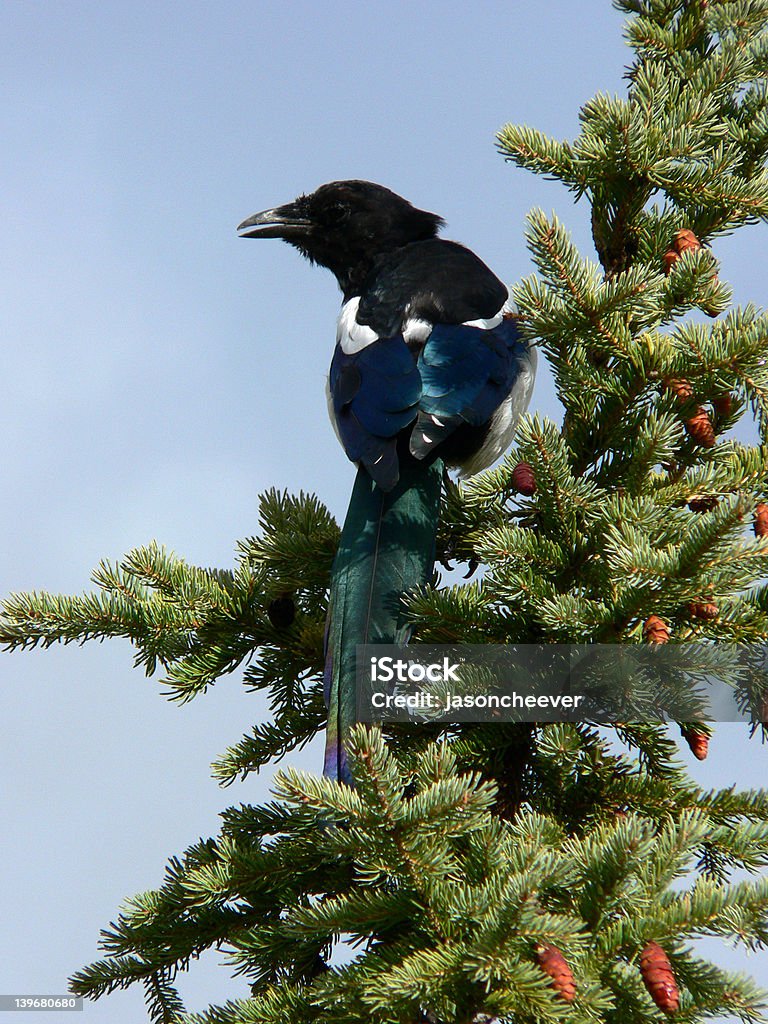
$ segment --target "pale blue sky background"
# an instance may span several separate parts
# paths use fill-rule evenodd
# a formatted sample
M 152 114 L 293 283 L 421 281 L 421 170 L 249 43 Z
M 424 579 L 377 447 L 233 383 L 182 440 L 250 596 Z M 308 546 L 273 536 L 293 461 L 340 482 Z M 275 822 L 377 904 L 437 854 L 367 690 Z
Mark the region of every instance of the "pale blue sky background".
M 0 593 L 25 589 L 79 592 L 96 562 L 156 538 L 197 564 L 230 566 L 235 540 L 255 531 L 257 493 L 271 486 L 314 491 L 341 517 L 353 476 L 327 421 L 323 389 L 338 304 L 335 282 L 282 244 L 238 240 L 234 228 L 246 216 L 334 178 L 359 177 L 380 181 L 448 220 L 448 235 L 469 245 L 510 283 L 532 269 L 523 241 L 524 215 L 534 204 L 555 209 L 590 253 L 587 206 L 574 207 L 565 190 L 506 165 L 494 150 L 494 132 L 506 121 L 528 122 L 561 137 L 576 134 L 578 107 L 598 90 L 617 91 L 628 55 L 620 36 L 621 18 L 606 1 L 330 3 L 7 0 L 0 4 L 0 191 L 3 207 L 0 253 L 3 363 L 0 375 L 1 519 Z M 183 710 L 163 702 L 157 685 L 132 669 L 128 644 L 109 645 L 0 656 L 2 734 L 0 992 L 61 993 L 67 975 L 97 955 L 96 938 L 124 897 L 159 883 L 167 856 L 217 829 L 216 813 L 230 803 L 264 799 L 269 781 L 263 777 L 221 792 L 209 778 L 208 764 L 261 715 L 261 703 L 230 678 Z M 708 762 L 692 769 L 705 784 L 760 784 L 767 751 L 731 726 L 720 730 Z M 736 283 L 736 300 L 766 303 L 764 227 L 717 244 L 723 277 Z M 246 993 L 211 956 L 180 983 L 191 1010 Z M 127 1024 L 144 1018 L 138 989 L 85 1007 L 83 1022 Z M 533 407 L 557 415 L 546 374 L 541 373 Z M 750 969 L 768 985 L 765 953 Z M 302 754 L 302 765 L 319 769 L 317 749 Z M 28 1024 L 53 1018 L 29 1013 Z

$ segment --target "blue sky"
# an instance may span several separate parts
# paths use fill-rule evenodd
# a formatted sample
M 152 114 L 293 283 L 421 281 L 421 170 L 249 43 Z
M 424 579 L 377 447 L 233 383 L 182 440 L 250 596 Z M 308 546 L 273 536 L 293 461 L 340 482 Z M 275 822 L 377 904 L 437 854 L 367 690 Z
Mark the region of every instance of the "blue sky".
M 573 2 L 291 3 L 7 0 L 0 8 L 0 122 L 4 153 L 0 167 L 3 372 L 0 376 L 1 518 L 0 593 L 18 590 L 82 591 L 96 562 L 156 538 L 198 565 L 231 565 L 235 540 L 255 532 L 257 493 L 271 486 L 314 491 L 341 517 L 354 476 L 328 425 L 323 390 L 339 302 L 335 282 L 282 244 L 239 240 L 234 228 L 245 216 L 338 177 L 378 180 L 448 220 L 447 235 L 468 244 L 509 283 L 532 270 L 523 239 L 525 213 L 533 206 L 555 209 L 589 253 L 588 212 L 559 187 L 507 166 L 494 150 L 494 132 L 508 121 L 527 122 L 562 138 L 576 134 L 579 106 L 597 91 L 620 91 L 629 54 L 620 38 L 621 18 L 605 0 Z M 216 813 L 230 803 L 263 799 L 269 783 L 264 777 L 223 792 L 209 779 L 208 764 L 261 715 L 261 704 L 232 677 L 183 710 L 162 701 L 157 684 L 133 670 L 128 645 L 111 644 L 0 656 L 2 722 L 3 920 L 0 926 L 0 992 L 63 992 L 67 975 L 96 956 L 96 938 L 125 896 L 159 883 L 166 857 L 217 828 Z M 710 761 L 692 770 L 706 784 L 758 785 L 764 776 L 765 749 L 730 726 L 714 741 Z M 765 302 L 763 225 L 717 243 L 723 277 L 735 284 L 737 301 Z M 181 985 L 191 1009 L 244 992 L 209 957 Z M 138 990 L 86 1007 L 84 1022 L 117 1024 L 143 1018 Z M 542 372 L 532 407 L 557 417 L 550 384 Z M 750 969 L 768 985 L 765 954 Z M 317 750 L 309 750 L 300 763 L 318 768 Z

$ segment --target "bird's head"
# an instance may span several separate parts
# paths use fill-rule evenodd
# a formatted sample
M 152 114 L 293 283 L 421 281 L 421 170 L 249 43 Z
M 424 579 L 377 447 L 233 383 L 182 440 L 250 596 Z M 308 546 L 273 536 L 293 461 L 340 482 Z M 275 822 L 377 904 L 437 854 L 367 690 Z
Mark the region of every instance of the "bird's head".
M 436 215 L 416 208 L 406 200 L 383 186 L 366 181 L 350 180 L 326 183 L 309 195 L 303 195 L 290 203 L 260 212 L 244 221 L 238 228 L 241 238 L 280 238 L 294 246 L 313 262 L 329 268 L 336 276 L 345 294 L 359 284 L 379 256 L 409 243 L 434 237 L 444 222 Z

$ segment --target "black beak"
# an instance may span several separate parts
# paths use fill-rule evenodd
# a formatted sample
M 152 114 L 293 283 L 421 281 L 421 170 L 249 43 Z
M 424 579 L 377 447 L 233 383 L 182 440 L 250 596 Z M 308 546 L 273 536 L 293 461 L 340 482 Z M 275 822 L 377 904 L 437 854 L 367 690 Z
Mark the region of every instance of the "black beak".
M 240 237 L 249 238 L 281 238 L 289 240 L 293 238 L 305 235 L 312 222 L 302 215 L 294 202 L 282 206 L 257 213 L 241 223 L 237 229 Z

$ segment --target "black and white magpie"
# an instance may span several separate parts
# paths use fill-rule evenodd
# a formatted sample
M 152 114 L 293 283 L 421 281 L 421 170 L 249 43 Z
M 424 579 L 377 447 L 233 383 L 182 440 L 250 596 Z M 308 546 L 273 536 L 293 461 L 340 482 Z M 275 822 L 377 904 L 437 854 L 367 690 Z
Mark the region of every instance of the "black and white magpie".
M 535 371 L 535 353 L 520 336 L 508 300 L 508 289 L 474 253 L 458 243 L 437 237 L 443 219 L 416 207 L 384 186 L 358 180 L 330 182 L 290 203 L 255 214 L 238 227 L 243 238 L 281 238 L 336 276 L 343 298 L 328 383 L 328 401 L 332 422 L 346 454 L 359 468 L 332 574 L 326 648 L 326 695 L 330 709 L 325 773 L 349 782 L 343 740 L 355 718 L 355 649 L 358 644 L 403 643 L 409 634 L 402 607 L 403 593 L 425 583 L 432 575 L 443 466 L 456 467 L 465 476 L 490 466 L 510 444 L 518 419 L 529 403 Z

